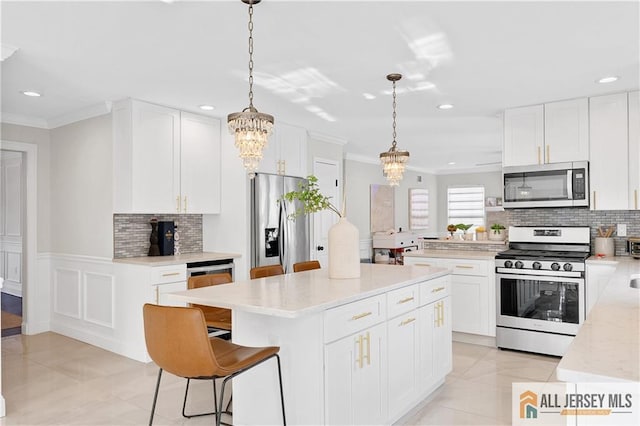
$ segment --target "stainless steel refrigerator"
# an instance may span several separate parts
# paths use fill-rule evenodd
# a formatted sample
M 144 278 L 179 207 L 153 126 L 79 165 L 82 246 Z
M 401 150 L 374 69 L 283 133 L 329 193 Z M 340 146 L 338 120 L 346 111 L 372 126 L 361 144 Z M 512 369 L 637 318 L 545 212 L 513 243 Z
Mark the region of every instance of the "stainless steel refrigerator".
M 306 183 L 306 179 L 279 175 L 257 173 L 251 184 L 251 267 L 279 264 L 283 266 L 285 273 L 293 272 L 293 263 L 310 260 L 309 221 L 308 215 L 302 215 L 292 220 L 287 217 L 302 205 L 297 201 L 293 203 L 283 201 L 279 202 L 283 194 L 299 189 L 299 183 Z

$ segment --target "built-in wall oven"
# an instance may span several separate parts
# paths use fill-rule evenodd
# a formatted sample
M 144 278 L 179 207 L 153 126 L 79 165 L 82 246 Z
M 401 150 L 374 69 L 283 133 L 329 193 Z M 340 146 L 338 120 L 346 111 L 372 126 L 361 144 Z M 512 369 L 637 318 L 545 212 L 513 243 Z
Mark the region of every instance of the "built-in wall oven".
M 521 350 L 559 356 L 563 355 L 585 319 L 586 294 L 585 277 L 585 261 L 590 252 L 590 233 L 588 227 L 509 227 L 509 249 L 496 255 L 497 305 L 497 347 Z

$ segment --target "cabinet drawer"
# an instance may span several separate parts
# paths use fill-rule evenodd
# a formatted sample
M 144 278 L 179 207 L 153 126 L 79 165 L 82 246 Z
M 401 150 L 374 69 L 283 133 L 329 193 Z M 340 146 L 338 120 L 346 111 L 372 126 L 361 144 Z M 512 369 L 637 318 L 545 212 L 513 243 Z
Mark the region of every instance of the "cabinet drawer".
M 420 306 L 426 305 L 434 301 L 442 298 L 450 294 L 451 280 L 450 276 L 444 276 L 432 280 L 426 281 L 420 284 Z
M 392 318 L 403 313 L 405 313 L 418 307 L 419 297 L 419 285 L 417 284 L 391 291 L 387 293 L 387 318 Z
M 408 256 L 404 255 L 404 264 L 407 265 L 423 266 L 436 267 L 441 267 L 442 263 L 441 259 L 429 258 L 420 257 L 412 256 Z
M 185 263 L 180 265 L 174 265 L 158 267 L 151 267 L 151 276 L 150 278 L 151 284 L 161 284 L 182 281 L 186 281 L 186 267 Z
M 447 261 L 447 266 L 452 269 L 452 273 L 455 275 L 469 275 L 486 276 L 488 273 L 487 262 L 480 260 L 467 260 L 455 259 Z
M 331 309 L 327 310 L 324 314 L 324 342 L 330 342 L 381 322 L 386 319 L 386 294 L 376 296 Z

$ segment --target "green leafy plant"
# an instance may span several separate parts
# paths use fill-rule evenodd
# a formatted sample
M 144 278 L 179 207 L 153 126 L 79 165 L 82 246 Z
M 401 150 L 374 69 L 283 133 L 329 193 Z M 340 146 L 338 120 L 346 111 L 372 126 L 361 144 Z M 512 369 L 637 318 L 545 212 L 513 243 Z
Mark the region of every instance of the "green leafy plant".
M 469 228 L 470 229 L 473 225 L 474 224 L 472 224 L 455 224 L 456 228 L 462 230 L 465 234 Z
M 328 197 L 320 193 L 319 187 L 317 183 L 318 179 L 313 175 L 309 175 L 307 178 L 308 183 L 298 183 L 298 191 L 291 191 L 283 195 L 281 199 L 291 202 L 300 201 L 302 205 L 302 207 L 297 208 L 294 212 L 288 215 L 289 219 L 294 219 L 300 215 L 314 213 L 327 209 L 335 212 L 338 216 L 343 217 L 343 214 L 330 202 L 331 197 Z
M 505 226 L 504 226 L 500 224 L 495 223 L 491 226 L 491 230 L 492 229 L 494 234 L 499 234 L 500 232 L 501 231 L 505 229 Z

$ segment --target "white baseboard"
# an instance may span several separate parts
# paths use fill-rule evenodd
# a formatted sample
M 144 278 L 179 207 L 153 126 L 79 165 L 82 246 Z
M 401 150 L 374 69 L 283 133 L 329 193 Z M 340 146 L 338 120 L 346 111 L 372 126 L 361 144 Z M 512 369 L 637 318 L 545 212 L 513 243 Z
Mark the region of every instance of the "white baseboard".
M 492 347 L 496 347 L 496 338 L 491 336 L 485 336 L 466 333 L 456 332 L 452 332 L 452 340 L 456 342 L 467 343 L 485 346 Z

